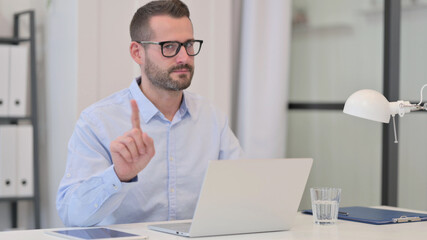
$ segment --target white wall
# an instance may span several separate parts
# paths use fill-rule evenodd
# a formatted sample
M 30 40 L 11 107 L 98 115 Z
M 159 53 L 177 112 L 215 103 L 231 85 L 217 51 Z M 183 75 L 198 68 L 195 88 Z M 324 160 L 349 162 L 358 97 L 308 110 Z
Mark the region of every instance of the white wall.
M 192 84 L 188 91 L 196 92 L 207 98 L 231 118 L 231 112 L 232 74 L 235 69 L 232 69 L 233 66 L 232 61 L 233 54 L 232 47 L 234 39 L 232 39 L 232 0 L 211 0 L 207 1 L 193 0 L 185 1 L 190 10 L 190 17 L 193 23 L 195 34 L 195 38 L 204 40 L 203 46 L 201 52 L 196 58 L 196 68 Z
M 113 93 L 129 86 L 131 81 L 134 77 L 134 66 L 129 54 L 129 45 L 130 41 L 129 32 L 129 24 L 133 15 L 135 3 L 134 1 L 98 0 L 93 1 L 78 1 L 78 8 L 76 14 L 78 24 L 76 34 L 78 46 L 77 53 L 77 92 L 77 110 L 75 118 L 85 108 L 96 101 Z

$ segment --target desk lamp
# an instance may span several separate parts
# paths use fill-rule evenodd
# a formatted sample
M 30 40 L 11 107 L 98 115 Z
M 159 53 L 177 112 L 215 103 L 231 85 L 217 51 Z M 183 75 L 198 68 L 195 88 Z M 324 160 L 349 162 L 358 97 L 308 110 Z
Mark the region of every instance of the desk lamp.
M 389 123 L 390 119 L 392 115 L 394 128 L 395 143 L 398 143 L 395 122 L 395 115 L 398 114 L 401 118 L 407 113 L 414 111 L 427 110 L 427 102 L 422 107 L 421 105 L 423 98 L 423 90 L 427 85 L 426 83 L 421 89 L 421 101 L 417 104 L 412 104 L 408 101 L 404 101 L 400 100 L 395 102 L 390 102 L 380 93 L 376 91 L 368 89 L 360 90 L 354 93 L 346 100 L 343 111 L 344 113 L 362 118 L 379 122 Z

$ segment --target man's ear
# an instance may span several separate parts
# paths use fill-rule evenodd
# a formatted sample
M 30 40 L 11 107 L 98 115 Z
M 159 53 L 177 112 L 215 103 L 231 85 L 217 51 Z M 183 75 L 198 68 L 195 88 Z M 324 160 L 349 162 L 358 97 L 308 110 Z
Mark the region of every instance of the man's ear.
M 135 62 L 139 65 L 141 65 L 143 62 L 143 60 L 142 60 L 145 53 L 145 49 L 138 43 L 134 41 L 132 41 L 130 45 L 130 52 L 131 56 Z

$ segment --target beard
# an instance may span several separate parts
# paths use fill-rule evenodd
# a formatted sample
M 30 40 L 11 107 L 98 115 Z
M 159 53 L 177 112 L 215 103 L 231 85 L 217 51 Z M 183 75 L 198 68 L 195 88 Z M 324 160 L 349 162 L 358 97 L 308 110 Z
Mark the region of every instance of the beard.
M 145 62 L 146 60 L 145 68 L 144 66 L 145 73 L 149 81 L 154 85 L 162 89 L 172 91 L 178 91 L 183 90 L 189 87 L 194 73 L 194 67 L 188 64 L 181 64 L 170 68 L 166 70 L 162 69 L 155 64 L 146 57 Z M 190 76 L 187 74 L 179 74 L 177 79 L 173 79 L 170 74 L 174 71 L 180 69 L 189 69 Z

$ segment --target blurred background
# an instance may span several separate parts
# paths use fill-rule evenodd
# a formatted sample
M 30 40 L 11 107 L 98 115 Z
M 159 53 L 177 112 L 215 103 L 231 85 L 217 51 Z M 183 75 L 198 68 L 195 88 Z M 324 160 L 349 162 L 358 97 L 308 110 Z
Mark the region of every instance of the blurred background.
M 386 0 L 202 0 L 183 0 L 189 7 L 196 38 L 205 40 L 201 52 L 196 58 L 196 70 L 190 90 L 203 95 L 229 116 L 232 129 L 238 137 L 249 158 L 310 157 L 315 160 L 301 204 L 300 209 L 310 208 L 308 188 L 326 186 L 342 188 L 341 206 L 377 206 L 384 203 L 381 193 L 383 188 L 382 175 L 383 124 L 352 117 L 342 113 L 342 107 L 348 96 L 359 89 L 373 89 L 383 93 L 384 51 L 384 12 Z M 13 0 L 0 0 L 0 38 L 12 37 L 13 31 L 13 15 L 30 9 L 35 11 L 35 21 L 38 127 L 39 160 L 38 164 L 38 204 L 28 200 L 16 201 L 17 216 L 12 212 L 10 199 L 0 199 L 0 231 L 12 228 L 29 229 L 36 227 L 36 218 L 41 228 L 62 227 L 55 205 L 56 191 L 65 169 L 68 141 L 81 111 L 92 103 L 128 86 L 139 73 L 139 67 L 131 59 L 129 53 L 129 24 L 134 12 L 148 1 L 144 0 Z M 391 187 L 397 190 L 396 206 L 427 211 L 427 162 L 423 147 L 427 142 L 426 134 L 427 114 L 414 112 L 399 119 L 398 132 L 399 143 L 392 146 L 398 150 L 397 181 Z M 424 59 L 427 54 L 427 29 L 424 25 L 427 20 L 427 0 L 400 0 L 400 45 L 398 86 L 400 99 L 419 103 L 421 86 L 427 83 L 427 70 Z M 20 26 L 23 36 L 28 33 L 30 22 L 24 18 Z M 34 207 L 40 210 L 40 217 L 35 217 Z

